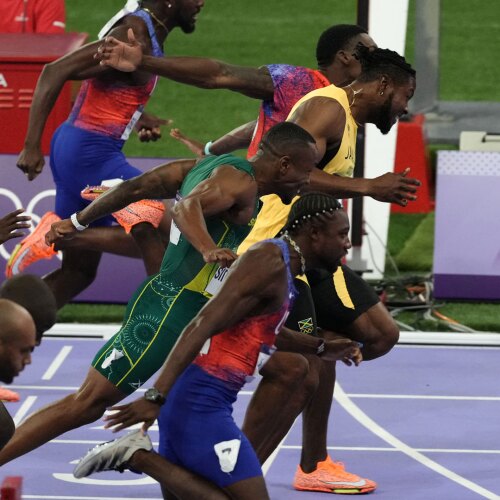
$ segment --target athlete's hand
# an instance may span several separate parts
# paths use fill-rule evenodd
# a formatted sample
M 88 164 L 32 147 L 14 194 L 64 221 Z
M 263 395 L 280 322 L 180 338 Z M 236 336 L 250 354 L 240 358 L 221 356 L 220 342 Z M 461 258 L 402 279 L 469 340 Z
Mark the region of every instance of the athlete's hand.
M 31 216 L 21 215 L 25 210 L 22 208 L 6 214 L 7 215 L 0 219 L 0 245 L 13 238 L 21 237 L 27 234 L 22 229 L 30 227 Z
M 135 128 L 137 132 L 139 138 L 141 142 L 146 142 L 155 141 L 162 137 L 161 128 L 159 128 L 163 125 L 171 125 L 173 121 L 170 119 L 163 119 L 151 114 L 144 112 L 136 123 Z
M 45 237 L 45 241 L 48 246 L 50 246 L 64 240 L 70 239 L 76 235 L 77 230 L 70 219 L 63 219 L 52 224 L 50 230 L 46 233 Z
M 236 260 L 238 256 L 231 249 L 225 248 L 215 248 L 210 250 L 204 251 L 202 253 L 203 258 L 206 263 L 218 263 L 222 267 L 230 267 L 232 263 Z
M 35 147 L 25 147 L 21 152 L 19 156 L 16 164 L 19 169 L 24 172 L 30 182 L 32 180 L 41 173 L 45 163 L 44 157 L 40 149 Z
M 410 170 L 408 167 L 403 173 L 395 173 L 389 172 L 378 177 L 369 180 L 370 186 L 369 195 L 377 201 L 395 203 L 403 207 L 407 205 L 408 201 L 415 201 L 417 198 L 414 193 L 416 193 L 418 188 L 421 184 L 419 180 L 407 176 Z
M 350 366 L 354 365 L 357 366 L 362 362 L 363 358 L 360 346 L 357 342 L 354 342 L 355 346 L 354 345 L 351 349 L 341 360 L 345 365 Z
M 128 43 L 119 40 L 111 36 L 107 36 L 102 44 L 98 47 L 97 52 L 94 56 L 95 59 L 100 61 L 100 65 L 105 66 L 109 66 L 120 71 L 127 72 L 134 72 L 142 62 L 143 51 L 141 45 L 136 39 L 133 30 L 130 28 L 127 33 Z
M 126 405 L 113 406 L 107 410 L 114 412 L 106 415 L 103 418 L 105 422 L 104 428 L 111 428 L 113 432 L 117 432 L 138 423 L 143 423 L 142 428 L 144 432 L 152 425 L 159 415 L 161 408 L 158 404 L 149 401 L 144 398 L 140 398 Z
M 325 343 L 325 349 L 320 358 L 326 361 L 335 361 L 339 360 L 350 366 L 353 362 L 357 367 L 362 360 L 362 357 L 358 343 L 346 338 L 336 338 L 338 339 L 326 340 Z
M 193 139 L 189 137 L 184 134 L 177 128 L 173 128 L 170 132 L 170 136 L 183 144 L 193 153 L 198 157 L 202 157 L 204 154 L 204 144 Z

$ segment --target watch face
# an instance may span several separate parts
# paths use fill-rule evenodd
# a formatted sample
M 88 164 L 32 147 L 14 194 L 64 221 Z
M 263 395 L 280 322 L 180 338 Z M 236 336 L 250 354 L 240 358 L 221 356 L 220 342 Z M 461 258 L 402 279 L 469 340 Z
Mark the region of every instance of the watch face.
M 153 388 L 149 388 L 145 393 L 145 398 L 149 400 L 153 401 L 157 400 L 161 396 L 157 390 Z
M 146 391 L 144 395 L 144 396 L 146 400 L 157 403 L 162 404 L 164 403 L 165 399 L 161 394 L 156 388 L 151 388 L 147 390 Z

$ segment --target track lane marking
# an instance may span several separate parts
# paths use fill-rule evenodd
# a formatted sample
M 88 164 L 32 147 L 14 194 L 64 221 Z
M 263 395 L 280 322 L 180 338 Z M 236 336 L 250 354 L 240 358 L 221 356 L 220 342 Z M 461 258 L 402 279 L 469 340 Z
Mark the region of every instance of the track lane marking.
M 378 424 L 365 413 L 354 403 L 350 399 L 337 382 L 335 385 L 334 397 L 341 406 L 356 420 L 366 428 L 381 439 L 391 445 L 396 449 L 418 462 L 436 472 L 485 498 L 493 500 L 498 500 L 498 495 L 463 477 L 455 473 L 436 462 L 430 459 L 413 448 L 404 443 Z

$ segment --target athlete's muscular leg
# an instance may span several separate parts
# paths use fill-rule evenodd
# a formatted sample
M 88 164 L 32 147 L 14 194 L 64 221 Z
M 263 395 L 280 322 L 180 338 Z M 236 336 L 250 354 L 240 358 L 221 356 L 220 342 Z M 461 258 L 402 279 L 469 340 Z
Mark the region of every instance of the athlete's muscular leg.
M 25 420 L 16 430 L 12 438 L 0 453 L 0 466 L 42 445 L 68 431 L 93 422 L 101 417 L 106 409 L 125 398 L 126 394 L 118 389 L 94 368 L 90 368 L 85 380 L 77 392 L 66 397 L 39 410 Z
M 225 489 L 229 494 L 231 499 L 236 500 L 253 500 L 257 499 L 268 500 L 269 497 L 264 479 L 262 476 L 258 476 L 244 480 L 243 480 L 233 484 Z
M 321 373 L 320 383 L 316 392 L 303 413 L 303 436 L 301 460 L 301 466 L 304 472 L 308 473 L 315 470 L 317 462 L 323 461 L 327 456 L 327 435 L 328 421 L 331 407 L 336 376 L 335 363 L 324 363 L 323 369 Z M 399 339 L 399 329 L 383 304 L 378 302 L 348 325 L 343 327 L 339 333 L 344 336 L 363 343 L 362 353 L 365 361 L 379 357 L 389 352 Z
M 13 435 L 15 431 L 15 425 L 13 420 L 2 402 L 0 400 L 0 451 L 9 440 L 10 440 Z
M 121 226 L 108 226 L 104 227 L 92 227 L 77 233 L 70 239 L 62 241 L 55 246 L 56 250 L 76 249 L 81 250 L 90 250 L 135 258 L 141 258 L 141 252 L 132 235 L 126 233 Z
M 217 486 L 198 475 L 191 472 L 168 461 L 156 453 L 144 450 L 139 450 L 132 455 L 128 463 L 131 468 L 142 472 L 153 478 L 160 483 L 162 490 L 164 499 L 172 500 L 190 498 L 194 499 L 215 500 L 226 500 L 231 498 Z
M 159 231 L 152 225 L 146 222 L 142 222 L 132 227 L 131 233 L 139 249 L 144 262 L 147 274 L 151 275 L 155 274 L 159 271 L 165 250 L 165 246 Z
M 320 365 L 318 378 L 319 382 L 316 389 L 307 404 L 302 413 L 302 447 L 300 463 L 302 470 L 307 473 L 314 471 L 317 467 L 317 463 L 326 459 L 327 455 L 327 441 L 328 421 L 333 398 L 333 394 L 336 377 L 336 363 L 323 361 Z
M 58 308 L 60 308 L 85 289 L 94 281 L 101 256 L 100 252 L 85 250 L 71 249 L 63 250 L 63 255 L 62 264 L 60 268 L 45 276 L 44 280 L 51 289 L 55 296 Z
M 279 444 L 313 393 L 318 382 L 317 373 L 312 367 L 313 363 L 300 354 L 278 351 L 272 356 L 261 371 L 262 378 L 251 400 L 246 413 L 242 429 L 251 443 L 261 463 L 265 461 Z
M 54 249 L 59 250 L 74 249 L 83 250 L 90 250 L 124 256 L 134 258 L 142 258 L 141 251 L 132 235 L 126 233 L 124 229 L 119 225 L 114 226 L 92 227 L 84 231 L 78 232 L 70 239 L 59 242 Z M 167 199 L 166 203 L 166 210 L 158 228 L 163 246 L 163 251 L 168 243 L 171 220 L 169 209 L 169 204 Z

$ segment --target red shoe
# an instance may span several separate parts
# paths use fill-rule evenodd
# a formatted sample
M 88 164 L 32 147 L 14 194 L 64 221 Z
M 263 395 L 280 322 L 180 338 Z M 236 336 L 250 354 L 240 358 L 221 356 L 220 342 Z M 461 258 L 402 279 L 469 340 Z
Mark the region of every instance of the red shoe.
M 33 232 L 21 241 L 14 249 L 7 263 L 5 273 L 6 277 L 9 278 L 24 271 L 30 265 L 42 259 L 50 259 L 58 253 L 53 248 L 45 243 L 45 235 L 50 229 L 53 223 L 62 219 L 53 212 L 47 212 L 40 220 Z
M 4 387 L 0 387 L 0 401 L 5 402 L 19 402 L 20 398 L 19 394 L 11 390 Z
M 314 491 L 341 494 L 362 494 L 369 493 L 375 490 L 377 486 L 375 482 L 345 471 L 343 463 L 339 462 L 333 462 L 329 456 L 322 462 L 318 462 L 316 470 L 310 473 L 304 473 L 299 465 L 294 479 L 293 486 L 296 490 L 306 491 Z
M 88 186 L 84 189 L 81 192 L 81 197 L 86 200 L 92 201 L 102 194 L 106 191 L 110 189 L 110 187 L 109 187 L 101 185 L 99 186 Z

